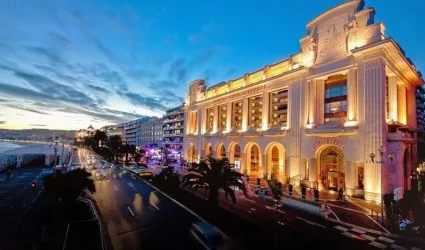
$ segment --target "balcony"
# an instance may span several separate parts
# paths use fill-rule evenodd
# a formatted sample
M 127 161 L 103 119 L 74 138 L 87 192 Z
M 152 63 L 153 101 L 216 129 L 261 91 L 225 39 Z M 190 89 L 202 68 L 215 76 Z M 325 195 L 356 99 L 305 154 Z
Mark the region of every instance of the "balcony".
M 168 127 L 164 127 L 163 130 L 173 130 L 182 129 L 185 127 L 181 126 L 170 126 Z
M 392 133 L 388 133 L 387 136 L 387 140 L 390 141 L 399 141 L 410 142 L 414 142 L 416 139 L 416 137 L 410 133 L 408 132 L 396 131 L 398 132 Z
M 163 124 L 171 123 L 175 122 L 184 121 L 184 118 L 182 117 L 178 117 L 180 118 L 169 119 L 165 119 L 163 122 Z
M 306 135 L 327 136 L 328 136 L 351 135 L 356 134 L 358 130 L 358 126 L 356 121 L 349 121 L 349 122 L 342 123 L 344 122 L 336 123 L 328 123 L 316 125 L 317 124 L 310 124 L 306 125 L 308 126 L 305 130 Z

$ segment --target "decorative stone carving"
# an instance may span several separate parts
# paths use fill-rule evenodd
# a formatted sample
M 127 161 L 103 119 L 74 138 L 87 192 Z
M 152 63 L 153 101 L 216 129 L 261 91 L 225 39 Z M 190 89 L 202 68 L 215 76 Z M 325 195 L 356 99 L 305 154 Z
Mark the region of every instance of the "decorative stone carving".
M 308 65 L 312 65 L 316 60 L 317 52 L 317 45 L 316 41 L 314 37 L 311 37 L 309 42 L 308 45 Z
M 353 49 L 357 47 L 356 40 L 357 42 L 357 34 L 359 27 L 357 20 L 352 20 L 352 21 L 348 23 L 346 31 L 346 37 L 347 43 L 346 41 L 347 47 L 347 51 L 349 52 Z
M 345 34 L 346 31 L 345 28 L 347 25 L 348 16 L 344 14 L 330 19 L 326 22 L 318 25 L 317 29 L 318 35 L 318 53 L 316 63 L 321 63 L 334 60 L 339 59 L 347 55 L 346 39 Z

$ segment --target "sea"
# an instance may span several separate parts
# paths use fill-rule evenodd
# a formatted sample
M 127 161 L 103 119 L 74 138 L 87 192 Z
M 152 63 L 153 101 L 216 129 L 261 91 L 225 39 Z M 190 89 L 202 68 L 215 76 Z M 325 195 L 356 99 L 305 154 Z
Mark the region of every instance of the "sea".
M 5 141 L 0 141 L 0 155 L 3 152 L 13 149 L 19 148 L 27 146 L 31 146 L 31 144 L 29 143 L 16 143 Z

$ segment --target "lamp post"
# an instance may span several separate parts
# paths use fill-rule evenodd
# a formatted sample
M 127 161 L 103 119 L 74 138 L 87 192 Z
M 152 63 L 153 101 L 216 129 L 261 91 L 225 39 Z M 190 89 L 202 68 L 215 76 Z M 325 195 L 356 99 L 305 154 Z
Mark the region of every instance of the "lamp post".
M 54 156 L 54 164 L 53 168 L 54 166 L 53 173 L 55 179 L 56 176 L 56 168 L 57 160 L 58 144 L 58 140 L 59 142 L 57 135 L 54 140 L 54 142 L 53 146 L 55 155 Z
M 385 150 L 384 146 L 380 146 L 378 149 L 379 154 L 380 156 L 379 160 L 375 161 L 376 156 L 374 152 L 370 153 L 369 157 L 370 157 L 372 163 L 376 163 L 380 164 L 381 168 L 381 211 L 381 224 L 385 223 L 384 222 L 384 212 L 383 187 L 383 180 L 382 182 L 383 176 L 383 165 L 385 161 L 382 159 L 385 157 L 383 157 Z M 388 153 L 388 159 L 391 165 L 395 157 L 394 153 L 390 153 L 389 155 Z

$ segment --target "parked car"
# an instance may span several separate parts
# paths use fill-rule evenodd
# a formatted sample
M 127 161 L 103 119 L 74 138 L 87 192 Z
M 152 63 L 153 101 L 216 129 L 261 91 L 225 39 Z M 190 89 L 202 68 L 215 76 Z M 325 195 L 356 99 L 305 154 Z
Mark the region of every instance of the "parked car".
M 232 242 L 224 233 L 214 226 L 205 222 L 198 222 L 192 224 L 190 231 L 190 237 L 194 240 L 196 245 L 202 249 L 212 250 L 213 249 L 219 250 L 226 249 L 233 249 L 231 246 Z

